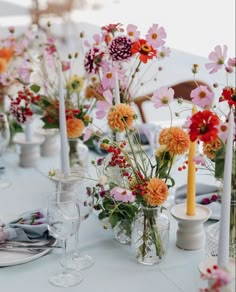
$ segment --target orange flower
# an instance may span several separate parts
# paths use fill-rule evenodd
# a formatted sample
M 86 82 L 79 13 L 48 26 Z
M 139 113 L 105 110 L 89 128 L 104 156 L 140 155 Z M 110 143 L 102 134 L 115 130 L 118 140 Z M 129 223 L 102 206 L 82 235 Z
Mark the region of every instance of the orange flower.
M 114 130 L 121 132 L 125 130 L 126 129 L 131 127 L 135 116 L 135 113 L 131 106 L 126 104 L 121 103 L 116 105 L 110 109 L 107 119 L 108 119 L 108 124 L 111 129 Z
M 7 70 L 7 65 L 8 63 L 7 62 L 4 58 L 0 58 L 0 74 L 1 74 Z
M 9 62 L 13 56 L 14 54 L 14 50 L 10 48 L 8 48 L 4 47 L 0 49 L 0 58 L 1 58 L 5 59 L 8 64 Z
M 157 206 L 163 204 L 167 198 L 168 194 L 168 188 L 164 181 L 158 178 L 151 178 L 146 187 L 146 192 L 144 196 L 144 198 L 149 205 L 152 206 Z
M 83 132 L 84 128 L 84 124 L 82 120 L 75 118 L 70 118 L 66 120 L 67 132 L 68 139 L 69 138 L 76 138 L 81 136 Z
M 222 147 L 222 145 L 221 141 L 217 138 L 218 139 L 212 139 L 212 140 L 208 142 L 204 142 L 203 145 L 203 152 L 209 159 L 213 160 L 215 159 L 215 155 L 216 151 Z
M 188 134 L 182 129 L 178 127 L 170 127 L 172 128 L 167 128 L 162 130 L 159 136 L 159 141 L 160 145 L 166 145 L 168 151 L 172 153 L 177 155 L 184 154 L 189 148 L 189 142 L 190 142 Z

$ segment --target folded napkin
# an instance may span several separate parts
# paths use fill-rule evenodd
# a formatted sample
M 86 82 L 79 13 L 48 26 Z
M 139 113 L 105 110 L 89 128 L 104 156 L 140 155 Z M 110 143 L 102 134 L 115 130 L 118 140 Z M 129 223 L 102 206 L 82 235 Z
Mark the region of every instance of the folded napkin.
M 211 209 L 212 213 L 209 219 L 217 220 L 221 219 L 220 218 L 220 213 L 221 205 L 216 196 L 219 196 L 219 189 L 220 188 L 215 185 L 211 185 L 202 183 L 197 183 L 196 186 L 196 203 L 208 205 L 207 206 Z M 177 204 L 182 203 L 186 201 L 187 185 L 185 184 L 176 189 L 175 196 L 175 203 Z
M 40 209 L 41 210 L 36 210 L 24 213 L 15 220 L 6 224 L 2 222 L 0 226 L 0 242 L 3 242 L 7 240 L 22 241 L 28 241 L 28 242 L 36 240 L 47 239 L 49 236 L 48 226 L 47 222 L 47 218 L 45 214 L 45 211 Z

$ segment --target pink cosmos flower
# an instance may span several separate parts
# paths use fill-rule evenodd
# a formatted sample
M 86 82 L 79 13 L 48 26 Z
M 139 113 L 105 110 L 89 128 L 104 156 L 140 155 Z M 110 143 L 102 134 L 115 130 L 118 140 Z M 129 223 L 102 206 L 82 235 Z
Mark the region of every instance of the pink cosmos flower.
M 165 44 L 165 40 L 164 40 L 167 36 L 167 35 L 164 28 L 162 27 L 158 27 L 158 24 L 153 24 L 151 28 L 149 29 L 147 34 L 146 35 L 146 39 L 148 44 L 152 46 L 153 48 L 157 48 L 163 46 Z
M 115 73 L 115 68 L 109 69 L 108 67 L 105 71 L 104 69 L 103 76 L 101 82 L 102 85 L 105 91 L 106 90 L 114 87 L 115 83 L 115 78 L 114 71 Z
M 169 47 L 165 47 L 163 46 L 160 50 L 158 55 L 158 59 L 162 59 L 166 57 L 169 57 L 171 52 L 170 48 Z
M 101 119 L 105 117 L 109 109 L 112 105 L 112 102 L 113 98 L 112 94 L 110 90 L 107 90 L 103 92 L 103 97 L 106 99 L 103 101 L 97 101 L 96 106 L 97 111 L 96 113 L 96 117 L 99 119 Z
M 207 87 L 207 86 L 200 85 L 195 88 L 195 89 L 191 91 L 190 97 L 192 98 L 192 102 L 196 105 L 197 105 L 203 108 L 209 106 L 212 102 L 214 98 L 214 96 L 213 92 L 209 91 L 209 90 Z
M 129 24 L 127 27 L 127 35 L 133 40 L 137 40 L 140 36 L 140 31 L 137 30 L 137 26 L 132 24 Z
M 31 69 L 30 65 L 27 61 L 23 61 L 17 70 L 17 71 L 19 75 L 21 80 L 25 83 L 29 83 L 30 79 Z
M 227 140 L 228 130 L 228 124 L 223 122 L 219 122 L 221 123 L 217 126 L 218 130 L 218 134 L 219 138 L 225 142 Z
M 110 192 L 111 196 L 114 197 L 115 200 L 127 203 L 127 202 L 131 202 L 131 203 L 135 201 L 135 197 L 132 192 L 132 191 L 119 187 L 114 187 Z
M 236 58 L 229 58 L 227 63 L 228 65 L 228 66 L 232 67 L 236 67 Z
M 1 227 L 0 228 L 0 243 L 2 243 L 6 241 L 8 237 L 8 233 L 6 229 Z
M 198 166 L 199 164 L 203 166 L 205 166 L 205 160 L 204 156 L 200 155 L 196 155 L 193 159 Z
M 61 61 L 62 69 L 63 72 L 67 71 L 71 68 L 70 63 L 69 61 Z
M 216 72 L 221 69 L 225 62 L 227 55 L 227 51 L 228 49 L 226 45 L 223 46 L 223 51 L 220 45 L 218 45 L 213 49 L 215 50 L 211 52 L 208 57 L 209 60 L 213 62 L 209 63 L 208 63 L 205 65 L 206 69 L 212 70 L 209 73 L 211 74 Z
M 166 106 L 167 105 L 171 102 L 173 101 L 174 95 L 174 91 L 173 89 L 166 86 L 164 86 L 158 89 L 154 92 L 152 97 L 151 100 L 154 104 L 155 107 L 158 108 L 162 106 Z
M 89 124 L 86 128 L 84 133 L 83 140 L 84 142 L 88 140 L 89 140 L 89 139 L 91 136 L 93 132 L 93 128 L 92 124 Z

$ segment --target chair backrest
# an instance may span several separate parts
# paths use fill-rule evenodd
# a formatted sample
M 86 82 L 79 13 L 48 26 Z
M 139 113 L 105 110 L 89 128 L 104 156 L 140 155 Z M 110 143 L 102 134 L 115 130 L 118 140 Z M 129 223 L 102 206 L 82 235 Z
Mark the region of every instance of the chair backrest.
M 174 85 L 170 86 L 174 91 L 175 92 L 174 97 L 176 99 L 181 97 L 184 101 L 191 102 L 191 98 L 190 95 L 192 90 L 196 88 L 196 84 L 201 85 L 207 86 L 210 91 L 212 91 L 211 87 L 207 84 L 205 82 L 201 81 L 187 80 L 189 81 L 184 81 Z M 135 98 L 133 101 L 137 108 L 138 108 L 142 122 L 145 123 L 147 122 L 147 118 L 144 109 L 144 105 L 148 103 L 149 102 L 150 104 L 150 98 L 153 94 L 151 93 L 144 96 L 140 96 Z

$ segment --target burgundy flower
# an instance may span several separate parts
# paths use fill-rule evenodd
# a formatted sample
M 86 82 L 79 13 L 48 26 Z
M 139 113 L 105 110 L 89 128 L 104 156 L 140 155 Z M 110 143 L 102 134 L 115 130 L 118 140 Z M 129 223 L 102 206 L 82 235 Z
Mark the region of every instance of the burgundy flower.
M 85 56 L 84 63 L 84 67 L 86 72 L 90 74 L 92 73 L 94 74 L 98 73 L 100 66 L 101 68 L 102 61 L 104 54 L 99 48 L 95 47 L 94 47 L 89 50 L 88 51 Z
M 132 54 L 131 52 L 132 42 L 128 37 L 124 36 L 119 36 L 115 38 L 114 38 L 111 43 L 109 47 L 109 52 L 113 61 L 117 61 L 124 60 L 128 59 Z

